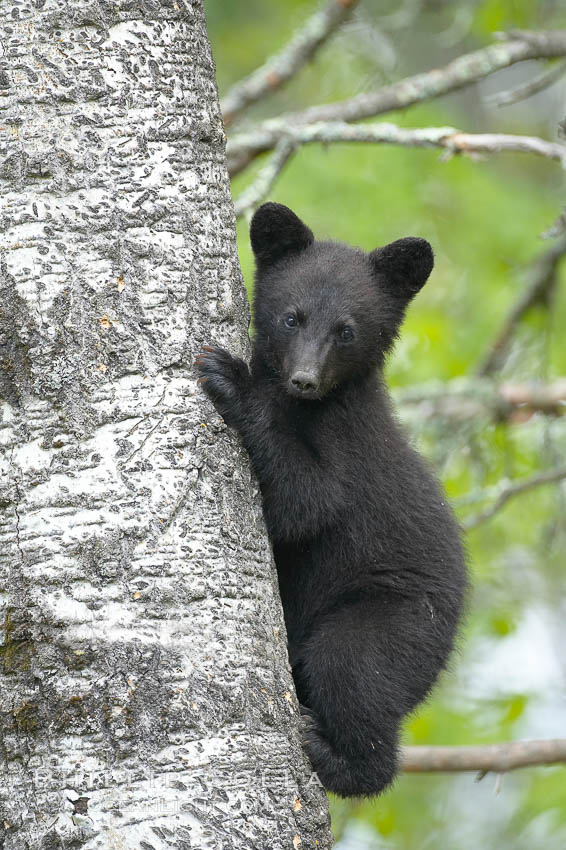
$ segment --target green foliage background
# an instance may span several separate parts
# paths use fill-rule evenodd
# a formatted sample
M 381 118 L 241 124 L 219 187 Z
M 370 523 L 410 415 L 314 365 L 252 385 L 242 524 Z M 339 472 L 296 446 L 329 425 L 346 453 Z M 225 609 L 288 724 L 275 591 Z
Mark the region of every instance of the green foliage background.
M 408 234 L 429 238 L 437 254 L 432 280 L 410 309 L 401 340 L 387 372 L 392 387 L 471 375 L 525 281 L 525 265 L 546 246 L 540 235 L 551 227 L 564 205 L 564 179 L 558 164 L 529 155 L 506 154 L 476 161 L 458 156 L 446 162 L 436 151 L 378 146 L 337 146 L 303 148 L 283 173 L 270 197 L 294 208 L 319 236 L 347 241 L 368 249 Z M 407 744 L 477 744 L 530 737 L 566 736 L 565 489 L 554 485 L 521 496 L 468 536 L 474 588 L 459 655 L 430 702 L 406 724 Z M 509 774 L 499 783 L 491 774 L 478 783 L 472 775 L 401 777 L 393 790 L 373 802 L 332 801 L 333 828 L 342 848 L 389 848 L 397 850 L 497 848 L 563 850 L 566 846 L 566 767 L 547 767 Z M 385 82 L 443 64 L 458 54 L 489 44 L 498 29 L 566 27 L 566 4 L 541 0 L 475 0 L 471 2 L 423 1 L 409 27 L 392 29 L 399 3 L 363 0 L 354 19 L 286 89 L 249 111 L 244 127 L 263 117 L 372 90 Z M 534 417 L 524 424 L 505 426 L 479 420 L 461 426 L 409 421 L 416 440 L 438 467 L 450 496 L 457 501 L 472 493 L 476 501 L 459 509 L 462 517 L 490 504 L 488 488 L 504 477 L 520 478 L 565 461 L 565 418 Z M 556 138 L 558 123 L 565 117 L 566 84 L 563 80 L 543 94 L 512 107 L 488 109 L 484 94 L 506 88 L 541 72 L 536 63 L 528 63 L 461 92 L 381 119 L 412 127 L 450 125 L 472 132 L 502 131 Z M 316 7 L 302 0 L 244 0 L 240 3 L 206 0 L 208 23 L 221 93 L 278 49 Z M 533 310 L 522 324 L 508 362 L 497 379 L 544 380 L 566 375 L 566 287 L 561 280 L 551 305 Z M 253 271 L 245 221 L 238 226 L 240 256 L 247 287 L 253 287 Z M 259 165 L 234 181 L 235 197 L 250 182 Z

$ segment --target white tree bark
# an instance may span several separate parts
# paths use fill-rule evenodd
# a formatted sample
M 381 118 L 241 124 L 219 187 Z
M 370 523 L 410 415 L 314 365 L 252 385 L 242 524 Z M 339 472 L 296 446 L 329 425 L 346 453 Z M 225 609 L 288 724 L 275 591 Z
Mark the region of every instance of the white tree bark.
M 327 804 L 303 756 L 297 735 L 297 707 L 288 666 L 279 599 L 253 480 L 244 453 L 200 394 L 191 363 L 202 342 L 223 342 L 235 353 L 247 351 L 247 305 L 235 251 L 234 217 L 228 186 L 214 72 L 200 0 L 14 0 L 0 4 L 0 392 L 1 400 L 0 559 L 1 673 L 0 708 L 0 846 L 1 850 L 216 848 L 329 848 Z

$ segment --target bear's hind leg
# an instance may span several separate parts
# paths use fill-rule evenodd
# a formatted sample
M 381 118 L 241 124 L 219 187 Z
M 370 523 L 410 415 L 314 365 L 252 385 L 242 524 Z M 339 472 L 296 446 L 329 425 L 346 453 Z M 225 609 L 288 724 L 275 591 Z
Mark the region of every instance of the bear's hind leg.
M 329 790 L 342 796 L 371 796 L 379 793 L 391 783 L 396 774 L 399 728 L 404 716 L 426 695 L 443 665 L 448 643 L 440 622 L 431 619 L 427 597 L 410 599 L 393 593 L 345 605 L 325 616 L 300 651 L 293 670 L 299 699 L 303 706 L 304 745 L 321 782 Z

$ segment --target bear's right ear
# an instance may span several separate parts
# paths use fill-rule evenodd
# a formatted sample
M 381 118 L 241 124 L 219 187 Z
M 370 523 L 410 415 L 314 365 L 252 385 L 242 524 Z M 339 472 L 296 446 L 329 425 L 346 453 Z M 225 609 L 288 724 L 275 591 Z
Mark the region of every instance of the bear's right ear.
M 287 255 L 301 251 L 314 242 L 314 236 L 310 229 L 287 207 L 281 204 L 269 202 L 258 208 L 251 221 L 250 232 L 251 245 L 258 265 L 270 265 Z

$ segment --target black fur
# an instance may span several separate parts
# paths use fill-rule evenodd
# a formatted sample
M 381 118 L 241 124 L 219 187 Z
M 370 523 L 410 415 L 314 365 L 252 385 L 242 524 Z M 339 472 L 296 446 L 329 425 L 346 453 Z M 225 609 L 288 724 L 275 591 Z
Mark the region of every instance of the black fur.
M 273 546 L 287 629 L 290 661 L 304 718 L 305 744 L 313 765 L 325 787 L 341 796 L 376 795 L 392 782 L 396 772 L 399 729 L 403 717 L 428 695 L 452 648 L 463 602 L 466 576 L 459 531 L 441 489 L 426 464 L 412 448 L 394 418 L 382 376 L 384 358 L 396 336 L 409 300 L 425 284 L 434 263 L 428 242 L 408 237 L 368 254 L 342 244 L 314 241 L 311 231 L 289 209 L 277 204 L 264 204 L 252 219 L 251 236 L 257 264 L 254 310 L 255 332 L 251 367 L 220 349 L 206 349 L 197 361 L 205 390 L 227 423 L 237 429 L 249 454 L 262 491 L 265 520 Z

